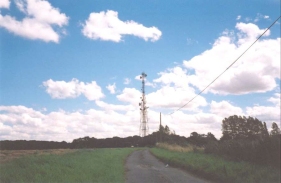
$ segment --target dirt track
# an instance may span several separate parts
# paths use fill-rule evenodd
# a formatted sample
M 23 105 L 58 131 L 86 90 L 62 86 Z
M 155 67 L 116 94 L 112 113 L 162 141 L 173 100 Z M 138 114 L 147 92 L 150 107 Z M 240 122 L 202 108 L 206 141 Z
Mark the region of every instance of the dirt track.
M 150 153 L 148 150 L 142 150 L 140 151 L 136 151 L 131 154 L 128 158 L 126 162 L 126 167 L 127 171 L 126 178 L 126 183 L 182 183 L 207 183 L 209 182 L 195 177 L 179 169 L 173 168 L 169 166 L 167 166 L 163 163 L 161 162 L 152 155 Z

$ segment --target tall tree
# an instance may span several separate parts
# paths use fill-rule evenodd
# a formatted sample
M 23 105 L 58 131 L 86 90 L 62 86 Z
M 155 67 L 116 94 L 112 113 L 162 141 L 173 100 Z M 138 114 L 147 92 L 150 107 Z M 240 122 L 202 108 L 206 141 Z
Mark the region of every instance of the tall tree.
M 164 129 L 164 133 L 169 135 L 170 133 L 170 128 L 166 125 Z
M 208 132 L 207 135 L 207 139 L 211 140 L 215 140 L 216 141 L 217 140 L 215 136 L 210 132 Z
M 222 123 L 222 128 L 223 136 L 221 139 L 227 140 L 228 139 L 234 139 L 253 138 L 258 138 L 256 137 L 265 138 L 266 136 L 266 132 L 264 131 L 267 131 L 266 126 L 260 121 L 257 118 L 249 117 L 248 118 L 243 116 L 243 117 L 235 115 L 224 119 Z
M 192 132 L 190 135 L 190 137 L 199 137 L 199 134 L 196 132 Z
M 267 139 L 269 136 L 269 134 L 266 123 L 264 122 L 263 124 L 264 128 L 263 134 Z
M 280 130 L 278 126 L 274 121 L 272 124 L 271 136 L 272 134 L 272 136 L 275 135 L 279 135 L 280 134 Z

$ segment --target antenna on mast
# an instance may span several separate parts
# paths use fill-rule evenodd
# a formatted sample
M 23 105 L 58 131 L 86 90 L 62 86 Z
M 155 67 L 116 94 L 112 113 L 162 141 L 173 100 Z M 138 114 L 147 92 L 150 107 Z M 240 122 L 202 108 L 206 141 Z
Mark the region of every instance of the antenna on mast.
M 149 131 L 148 124 L 148 120 L 147 111 L 148 107 L 146 107 L 146 103 L 145 90 L 145 80 L 147 76 L 148 75 L 144 73 L 143 71 L 140 77 L 140 78 L 142 81 L 142 93 L 141 102 L 139 104 L 141 113 L 140 118 L 140 132 L 139 132 L 141 137 L 143 137 L 147 135 L 148 135 Z

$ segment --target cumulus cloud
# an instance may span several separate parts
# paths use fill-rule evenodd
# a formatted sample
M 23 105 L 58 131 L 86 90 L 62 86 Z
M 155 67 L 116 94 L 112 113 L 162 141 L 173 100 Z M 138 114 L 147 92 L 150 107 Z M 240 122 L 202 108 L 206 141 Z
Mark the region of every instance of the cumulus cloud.
M 158 73 L 159 77 L 152 81 L 162 86 L 154 92 L 149 93 L 147 96 L 147 101 L 149 106 L 152 107 L 176 108 L 180 107 L 184 105 L 191 99 L 196 95 L 194 88 L 189 85 L 189 79 L 187 73 L 187 71 L 178 66 L 173 68 L 169 69 L 163 72 Z M 198 96 L 195 100 L 184 108 L 185 109 L 193 110 L 197 110 L 198 107 L 202 106 L 206 106 L 207 104 L 206 100 L 202 96 Z
M 122 105 L 111 104 L 98 100 L 94 103 L 102 110 L 92 109 L 69 112 L 61 110 L 49 112 L 37 110 L 23 106 L 0 106 L 0 140 L 17 140 L 21 139 L 30 140 L 41 140 L 66 141 L 71 142 L 73 139 L 87 136 L 99 138 L 104 138 L 116 136 L 123 137 L 138 135 L 139 131 L 140 113 L 138 106 L 134 104 Z M 177 111 L 171 115 L 162 112 L 162 125 L 167 125 L 179 135 L 188 136 L 193 132 L 195 132 L 207 134 L 209 132 L 213 133 L 217 138 L 221 138 L 221 125 L 223 118 L 234 114 L 241 115 L 241 108 L 234 106 L 225 100 L 220 102 L 212 101 L 210 112 L 200 112 L 191 114 L 184 111 Z M 276 94 L 267 100 L 273 104 L 272 106 L 259 106 L 247 107 L 245 115 L 255 117 L 263 121 L 270 122 L 276 122 L 280 121 L 280 102 L 277 101 L 281 94 Z M 151 133 L 157 130 L 159 126 L 159 112 L 149 108 L 148 113 L 148 124 Z M 124 93 L 137 93 L 130 89 L 126 89 Z M 126 100 L 133 103 L 131 100 Z
M 96 101 L 97 105 L 103 109 L 101 110 L 92 109 L 81 111 L 67 112 L 63 110 L 43 113 L 34 109 L 23 106 L 0 106 L 0 139 L 19 140 L 19 139 L 32 140 L 66 141 L 71 142 L 73 139 L 87 136 L 99 138 L 104 138 L 116 136 L 123 137 L 131 136 L 139 134 L 140 115 L 139 110 L 131 105 L 124 105 L 126 106 L 108 104 L 100 101 Z M 189 136 L 191 132 L 196 131 L 199 133 L 206 133 L 210 131 L 219 137 L 221 118 L 213 114 L 199 114 L 189 115 L 180 111 L 171 116 L 163 114 L 162 117 L 162 121 L 163 125 L 167 125 L 179 135 Z M 148 122 L 151 133 L 157 130 L 159 126 L 159 113 L 149 109 L 149 118 Z M 211 129 L 219 129 L 218 132 Z M 121 113 L 116 111 L 123 111 Z
M 162 115 L 162 122 L 164 125 L 168 125 L 172 130 L 175 130 L 176 134 L 189 137 L 192 132 L 202 133 L 200 134 L 206 134 L 209 132 L 213 133 L 217 138 L 220 138 L 222 133 L 221 132 L 221 123 L 223 119 L 223 118 L 215 114 L 207 113 L 186 114 L 186 113 L 182 111 L 178 111 L 170 115 Z
M 239 30 L 239 33 L 237 34 L 239 39 L 238 42 L 239 44 L 248 43 L 249 45 L 250 41 L 255 41 L 256 38 L 262 34 L 265 30 L 266 29 L 258 29 L 260 28 L 256 25 L 251 23 L 245 23 L 241 22 L 236 24 L 236 29 Z M 265 37 L 270 35 L 270 30 L 268 30 L 263 36 Z
M 246 110 L 247 115 L 250 116 L 255 117 L 262 121 L 272 122 L 276 122 L 280 121 L 280 108 L 279 108 L 275 106 L 254 106 L 252 107 L 247 107 Z
M 53 81 L 52 79 L 46 80 L 48 81 L 43 82 L 43 86 L 46 88 L 46 92 L 53 98 L 61 99 L 70 98 L 75 98 L 81 95 L 82 94 L 89 100 L 97 100 L 104 97 L 104 95 L 100 86 L 98 86 L 96 82 L 92 81 L 91 83 L 87 83 L 81 82 L 75 78 L 68 82 L 62 81 Z
M 151 82 L 146 81 L 146 85 L 151 86 L 158 89 L 155 91 L 147 94 L 147 103 L 149 107 L 173 109 L 180 107 L 184 105 L 191 99 L 196 95 L 194 88 L 189 85 L 189 79 L 187 75 L 187 71 L 182 68 L 178 66 L 177 67 L 168 69 L 165 71 L 158 73 L 159 77 L 155 79 Z M 198 107 L 204 106 L 208 105 L 206 101 L 203 96 L 198 96 L 193 102 L 188 105 L 184 107 L 184 109 L 193 110 L 198 110 Z M 140 80 L 140 75 L 135 77 L 136 80 Z M 155 87 L 160 84 L 160 87 Z
M 96 101 L 96 103 L 95 101 L 96 105 L 103 109 L 107 111 L 109 110 L 114 111 L 131 111 L 136 109 L 136 105 L 134 106 L 130 104 L 131 105 L 123 105 L 109 104 L 102 101 Z
M 274 104 L 278 107 L 280 107 L 280 102 L 281 94 L 279 93 L 275 93 L 274 96 L 269 98 L 268 101 Z
M 147 96 L 147 102 L 150 107 L 165 108 L 174 108 L 172 109 L 178 108 L 184 105 L 191 99 L 196 95 L 193 90 L 192 88 L 184 89 L 186 88 L 178 88 L 167 86 L 163 86 L 155 92 L 149 93 Z M 196 110 L 197 110 L 198 107 L 202 106 L 206 106 L 207 104 L 206 100 L 202 96 L 198 96 L 195 100 L 184 107 L 183 109 Z
M 133 21 L 132 20 L 128 21 L 121 21 L 118 17 L 118 12 L 109 10 L 107 12 L 91 13 L 88 18 L 83 25 L 82 31 L 83 35 L 91 39 L 97 40 L 98 39 L 105 41 L 109 41 L 120 42 L 123 35 L 131 35 L 139 37 L 147 41 L 152 41 L 152 42 L 156 41 L 161 37 L 162 33 L 158 28 L 154 27 L 146 27 L 143 25 Z
M 117 136 L 124 137 L 137 134 L 138 133 L 139 111 L 129 111 L 124 114 L 120 114 L 114 111 L 106 110 L 103 111 L 92 109 L 86 111 L 78 112 L 79 111 L 74 112 L 56 111 L 48 113 L 42 113 L 31 108 L 28 108 L 24 106 L 0 106 L 0 139 L 19 140 L 19 139 L 32 140 L 48 140 L 63 141 L 61 140 L 71 141 L 75 138 L 86 136 L 91 136 L 101 138 Z
M 0 14 L 0 26 L 15 34 L 16 35 L 24 37 L 33 40 L 37 39 L 42 40 L 46 42 L 53 42 L 58 43 L 60 38 L 60 33 L 66 32 L 61 28 L 68 24 L 68 18 L 64 13 L 60 13 L 60 11 L 58 8 L 54 8 L 48 1 L 42 0 L 15 0 L 16 5 L 19 10 L 25 14 L 25 17 L 21 20 L 17 20 L 16 18 L 9 15 L 4 15 Z
M 275 93 L 274 96 L 270 97 L 268 100 L 268 101 L 273 104 L 269 106 L 264 106 L 256 105 L 252 107 L 247 107 L 246 110 L 247 115 L 255 117 L 259 119 L 260 120 L 270 122 L 280 122 L 280 93 Z
M 208 91 L 217 94 L 237 94 L 237 95 L 255 92 L 264 92 L 273 90 L 277 85 L 275 79 L 280 79 L 280 38 L 274 39 L 263 39 L 259 41 L 228 70 L 215 82 L 209 87 Z M 265 30 L 260 28 L 256 25 L 251 23 L 246 24 L 244 23 L 237 23 L 235 28 L 239 31 L 236 34 L 232 31 L 225 31 L 223 35 L 216 40 L 211 49 L 207 50 L 187 61 L 184 61 L 185 68 L 195 73 L 190 75 L 189 74 L 190 83 L 200 89 L 203 89 L 221 73 L 248 48 L 251 43 Z M 266 32 L 265 36 L 269 36 L 270 32 Z
M 0 8 L 7 8 L 7 10 L 10 6 L 10 0 L 1 0 L 0 3 Z
M 239 115 L 243 116 L 244 115 L 243 111 L 240 107 L 236 107 L 232 105 L 232 104 L 227 101 L 215 102 L 217 101 L 212 101 L 210 105 L 210 112 L 219 116 L 226 118 L 233 115 Z
M 140 103 L 141 92 L 134 88 L 124 88 L 121 94 L 119 95 L 117 95 L 117 99 L 120 101 L 129 103 L 133 105 L 138 105 L 139 101 Z
M 116 86 L 115 82 L 114 84 L 110 85 L 110 84 L 107 86 L 106 87 L 110 92 L 111 94 L 115 94 Z

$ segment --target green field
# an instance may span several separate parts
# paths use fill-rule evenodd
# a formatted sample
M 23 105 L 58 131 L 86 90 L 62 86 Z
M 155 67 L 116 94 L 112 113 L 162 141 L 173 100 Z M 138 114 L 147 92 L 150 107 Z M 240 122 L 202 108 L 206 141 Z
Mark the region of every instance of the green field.
M 200 177 L 204 177 L 215 182 L 248 183 L 280 183 L 280 174 L 279 170 L 273 168 L 255 165 L 249 163 L 243 162 L 238 162 L 228 161 L 220 157 L 202 153 L 203 152 L 178 152 L 164 149 L 160 148 L 151 148 L 150 151 L 158 158 L 166 163 L 185 169 Z
M 37 182 L 49 183 L 63 182 L 67 183 L 88 182 L 114 183 L 125 182 L 125 160 L 128 155 L 138 149 L 134 148 L 106 148 L 104 149 L 88 149 L 72 151 L 60 154 L 41 154 L 41 151 L 32 155 L 28 155 L 5 162 L 0 163 L 0 182 L 3 183 L 15 182 L 19 183 L 24 182 L 28 183 Z M 150 151 L 157 157 L 170 165 L 182 168 L 200 177 L 204 177 L 215 182 L 259 183 L 274 183 L 280 182 L 280 172 L 277 170 L 269 167 L 259 166 L 244 162 L 238 162 L 228 161 L 220 157 L 215 156 L 202 153 L 203 152 L 184 151 L 180 149 L 181 152 L 172 151 L 161 148 L 151 148 Z
M 3 183 L 15 182 L 19 183 L 23 182 L 30 183 L 34 182 L 53 183 L 59 183 L 95 182 L 108 183 L 112 182 L 116 183 L 125 181 L 125 169 L 124 165 L 126 157 L 132 152 L 136 150 L 136 148 L 114 148 L 110 149 L 100 149 L 78 150 L 75 152 L 57 155 L 55 154 L 33 155 L 26 156 L 3 163 L 0 166 L 0 182 Z

